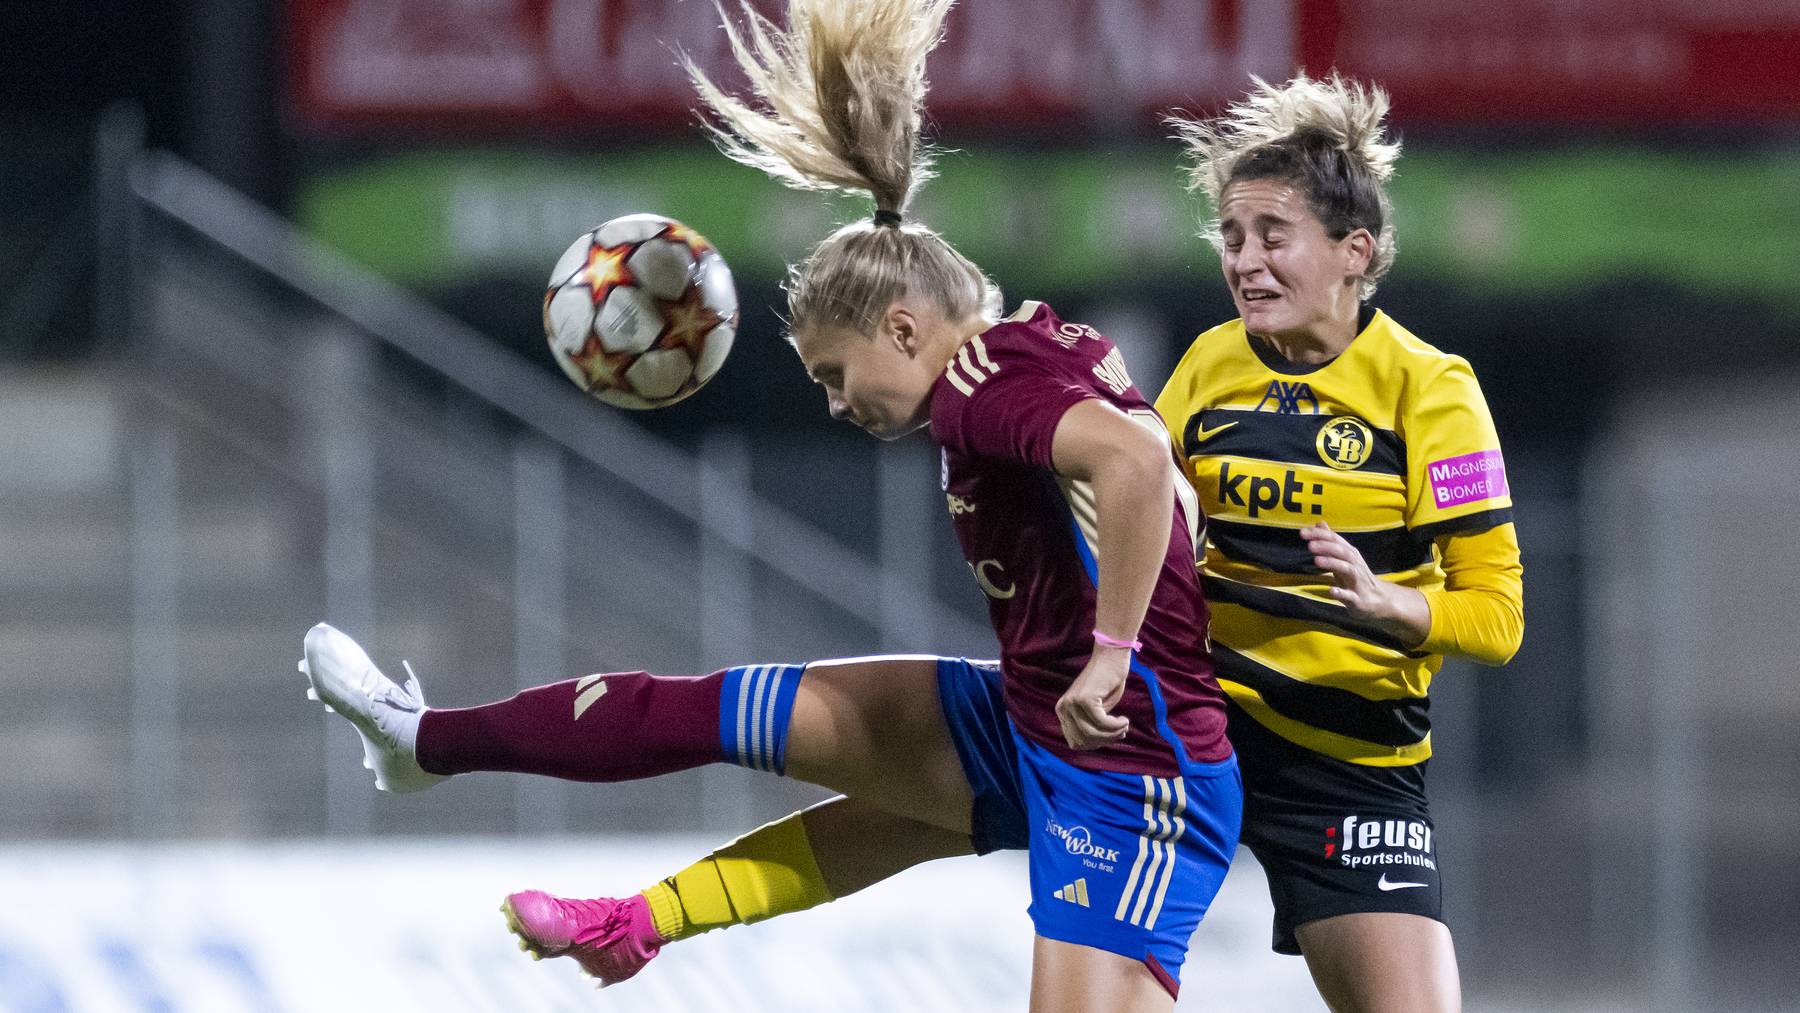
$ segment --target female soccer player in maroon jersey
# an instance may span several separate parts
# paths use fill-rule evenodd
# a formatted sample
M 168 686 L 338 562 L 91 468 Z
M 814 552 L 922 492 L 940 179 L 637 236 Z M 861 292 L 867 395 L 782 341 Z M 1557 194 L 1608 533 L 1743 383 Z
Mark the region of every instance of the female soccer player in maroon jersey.
M 1192 562 L 1199 519 L 1164 430 L 1107 339 L 1035 302 L 999 321 L 999 293 L 978 268 L 905 213 L 929 167 L 917 141 L 926 60 L 951 0 L 791 0 L 785 29 L 754 15 L 733 49 L 765 109 L 732 98 L 692 71 L 727 154 L 797 187 L 871 193 L 877 213 L 826 238 L 788 279 L 792 340 L 809 375 L 825 389 L 832 414 L 888 439 L 928 426 L 943 448 L 946 504 L 1002 645 L 999 666 L 956 659 L 883 658 L 821 664 L 744 666 L 690 679 L 615 672 L 537 688 L 496 704 L 458 710 L 426 710 L 416 682 L 390 683 L 350 639 L 323 624 L 308 635 L 303 667 L 318 697 L 356 724 L 380 787 L 413 791 L 460 772 L 501 769 L 600 782 L 642 777 L 714 762 L 734 762 L 827 785 L 849 797 L 762 829 L 632 898 L 565 901 L 532 890 L 507 898 L 506 916 L 534 953 L 571 956 L 608 982 L 630 976 L 670 939 L 836 897 L 926 858 L 1011 846 L 1029 850 L 1035 943 L 1033 1010 L 1169 1010 L 1189 938 L 1217 891 L 1236 846 L 1242 791 L 1203 637 L 1208 618 Z M 870 835 L 897 843 L 871 859 Z

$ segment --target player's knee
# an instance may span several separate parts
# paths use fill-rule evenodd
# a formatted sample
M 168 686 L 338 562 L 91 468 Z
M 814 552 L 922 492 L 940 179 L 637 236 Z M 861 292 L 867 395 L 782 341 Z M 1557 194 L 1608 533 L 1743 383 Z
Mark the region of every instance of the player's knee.
M 1454 954 L 1447 928 L 1434 919 L 1388 912 L 1365 912 L 1324 919 L 1299 926 L 1296 934 L 1319 993 L 1333 1013 L 1454 1013 L 1460 1009 L 1460 989 Z

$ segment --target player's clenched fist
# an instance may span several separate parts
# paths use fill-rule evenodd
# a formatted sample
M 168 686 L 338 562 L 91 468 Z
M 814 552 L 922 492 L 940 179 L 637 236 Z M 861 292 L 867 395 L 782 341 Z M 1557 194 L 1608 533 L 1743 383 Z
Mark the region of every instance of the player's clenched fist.
M 1101 648 L 1095 652 L 1082 672 L 1058 701 L 1056 711 L 1065 741 L 1075 750 L 1089 750 L 1123 740 L 1129 728 L 1128 719 L 1110 712 L 1121 700 L 1129 671 L 1129 652 Z

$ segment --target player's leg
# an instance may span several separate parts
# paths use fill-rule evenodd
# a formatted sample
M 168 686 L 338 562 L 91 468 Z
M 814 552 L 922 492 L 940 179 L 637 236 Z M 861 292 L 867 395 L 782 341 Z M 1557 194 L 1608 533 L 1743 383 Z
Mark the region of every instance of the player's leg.
M 901 871 L 934 859 L 974 854 L 970 835 L 920 822 L 859 799 L 841 797 L 772 822 L 718 849 L 641 891 L 661 943 L 678 941 L 720 928 L 763 921 L 776 916 L 802 911 L 849 895 Z
M 1336 916 L 1304 923 L 1295 929 L 1298 942 L 1319 992 L 1333 1013 L 1452 1013 L 1461 1009 L 1459 975 L 1451 934 L 1442 922 L 1418 915 L 1388 912 L 1363 912 Z
M 1460 1009 L 1460 986 L 1451 935 L 1440 919 L 1442 890 L 1433 825 L 1424 792 L 1422 767 L 1374 768 L 1346 763 L 1287 742 L 1232 706 L 1229 732 L 1242 762 L 1247 787 L 1242 840 L 1263 866 L 1275 910 L 1273 948 L 1280 953 L 1303 955 L 1322 997 L 1333 1011 L 1439 1011 Z
M 1032 1013 L 1098 1013 L 1102 1011 L 1129 1011 L 1133 1013 L 1152 1013 L 1173 1009 L 1175 998 L 1142 961 L 1115 952 L 1038 936 L 1035 940 L 1029 1006 Z
M 894 814 L 857 798 L 841 797 L 820 804 L 788 818 L 801 820 L 812 844 L 812 853 L 830 900 L 846 897 L 903 871 L 937 859 L 975 854 L 969 834 L 950 831 Z
M 525 949 L 538 956 L 570 956 L 605 983 L 635 975 L 667 943 L 726 926 L 757 921 L 809 908 L 848 894 L 911 866 L 936 858 L 1025 846 L 1024 814 L 1018 797 L 1017 758 L 1003 711 L 997 666 L 958 659 L 935 660 L 935 686 L 909 679 L 916 665 L 882 668 L 856 662 L 822 666 L 817 699 L 797 708 L 793 722 L 811 730 L 798 737 L 819 747 L 792 757 L 801 768 L 846 750 L 868 752 L 905 767 L 909 761 L 891 750 L 915 748 L 921 736 L 898 736 L 882 726 L 880 715 L 901 712 L 923 698 L 937 706 L 959 768 L 933 776 L 955 779 L 934 801 L 927 789 L 876 782 L 869 789 L 891 796 L 885 805 L 858 798 L 840 798 L 761 827 L 629 897 L 568 902 L 533 890 L 511 896 L 502 908 Z M 967 829 L 947 829 L 900 815 L 890 809 L 925 804 L 957 804 Z M 879 687 L 857 688 L 871 678 L 882 680 Z M 908 701 L 883 699 L 889 693 L 904 694 Z
M 839 791 L 862 803 L 966 836 L 970 835 L 973 798 L 972 779 L 961 756 L 969 748 L 954 741 L 953 733 L 962 735 L 970 706 L 990 702 L 995 711 L 982 720 L 1000 722 L 998 675 L 962 660 L 927 657 L 888 657 L 814 662 L 808 666 L 794 705 L 786 747 L 786 775 Z M 1009 762 L 1010 754 L 989 762 Z
M 470 708 L 426 709 L 416 678 L 401 686 L 386 678 L 352 639 L 322 623 L 307 634 L 302 666 L 318 698 L 356 725 L 379 787 L 405 792 L 431 786 L 447 776 L 476 771 L 506 771 L 598 782 L 638 779 L 721 762 L 799 777 L 948 830 L 968 833 L 971 794 L 938 699 L 938 658 L 892 657 L 801 665 L 742 666 L 696 677 L 660 676 L 639 672 L 599 674 L 532 688 L 506 699 Z
M 587 781 L 632 780 L 722 761 L 815 783 L 911 818 L 967 834 L 971 794 L 938 701 L 938 658 L 880 657 L 795 665 L 742 666 L 699 677 L 668 677 L 639 672 L 603 674 L 527 690 L 507 700 L 472 708 L 426 712 L 419 731 L 418 756 L 424 769 L 441 775 L 493 769 Z
M 900 816 L 860 800 L 841 797 L 773 822 L 720 848 L 636 894 L 621 898 L 566 899 L 531 890 L 509 895 L 501 909 L 522 948 L 536 957 L 568 956 L 605 985 L 634 976 L 668 944 L 717 929 L 801 911 L 847 896 L 894 874 L 930 860 L 974 853 L 970 836 Z
M 1018 794 L 1017 757 L 1004 715 L 997 665 L 955 659 L 888 658 L 811 665 L 793 713 L 788 762 L 790 775 L 834 785 L 853 794 L 764 826 L 645 890 L 660 936 L 670 941 L 725 925 L 757 921 L 838 898 L 913 865 L 936 858 L 1025 846 L 1025 819 Z M 843 755 L 869 758 L 841 769 L 832 765 Z

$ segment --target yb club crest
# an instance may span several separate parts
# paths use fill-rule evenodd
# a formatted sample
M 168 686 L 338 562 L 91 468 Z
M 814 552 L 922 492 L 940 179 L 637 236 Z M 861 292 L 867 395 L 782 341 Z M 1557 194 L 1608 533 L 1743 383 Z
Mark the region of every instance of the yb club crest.
M 1369 426 L 1353 416 L 1338 416 L 1330 420 L 1321 428 L 1316 441 L 1317 450 L 1324 463 L 1337 470 L 1353 470 L 1364 464 L 1371 456 L 1373 435 Z

